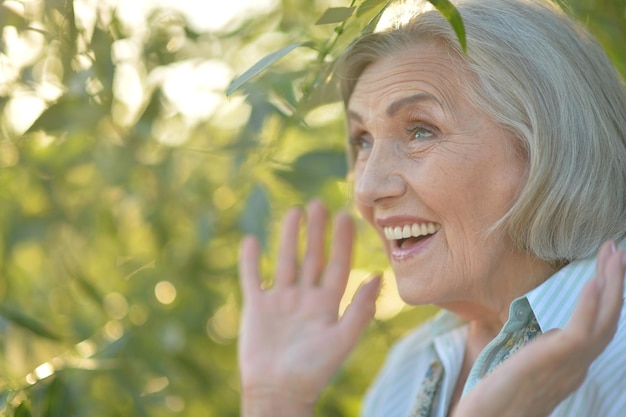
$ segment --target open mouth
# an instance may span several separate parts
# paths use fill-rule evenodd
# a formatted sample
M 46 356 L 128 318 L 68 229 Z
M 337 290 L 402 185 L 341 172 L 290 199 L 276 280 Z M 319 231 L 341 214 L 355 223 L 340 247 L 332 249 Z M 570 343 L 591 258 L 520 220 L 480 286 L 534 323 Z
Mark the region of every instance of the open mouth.
M 430 223 L 417 223 L 400 226 L 390 227 L 384 227 L 384 233 L 387 240 L 391 241 L 392 245 L 400 249 L 408 249 L 431 236 L 441 229 L 441 226 L 437 224 L 429 222 Z
M 405 238 L 394 241 L 398 248 L 403 249 L 407 249 L 413 246 L 419 242 L 425 239 L 427 236 L 422 236 L 418 237 Z

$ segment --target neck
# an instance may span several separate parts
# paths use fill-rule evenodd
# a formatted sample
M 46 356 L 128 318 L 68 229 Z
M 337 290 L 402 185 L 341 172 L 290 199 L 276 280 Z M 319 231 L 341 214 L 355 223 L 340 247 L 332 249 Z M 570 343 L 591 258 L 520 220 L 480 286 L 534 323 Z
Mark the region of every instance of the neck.
M 441 308 L 450 311 L 470 323 L 470 329 L 474 329 L 474 333 L 486 337 L 491 336 L 487 342 L 495 337 L 509 318 L 509 309 L 513 300 L 538 287 L 564 265 L 553 265 L 546 262 L 530 261 L 525 264 L 525 268 L 519 268 L 516 274 L 507 275 L 499 274 L 486 284 L 476 290 L 473 297 L 468 297 L 462 300 L 452 300 L 436 304 Z

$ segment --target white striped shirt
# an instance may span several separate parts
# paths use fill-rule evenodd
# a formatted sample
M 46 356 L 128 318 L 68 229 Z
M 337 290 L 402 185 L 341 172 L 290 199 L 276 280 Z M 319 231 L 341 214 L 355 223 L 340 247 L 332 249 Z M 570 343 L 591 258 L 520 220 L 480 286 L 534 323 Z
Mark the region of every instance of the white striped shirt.
M 467 334 L 467 323 L 451 313 L 443 311 L 436 317 L 410 333 L 394 345 L 381 371 L 368 392 L 362 410 L 362 417 L 407 417 L 414 406 L 414 401 L 429 367 L 433 361 L 439 360 L 444 368 L 444 376 L 432 409 L 432 417 L 445 417 L 462 364 Z M 626 307 L 622 312 L 617 332 L 611 343 L 592 365 L 585 381 L 581 387 L 561 403 L 549 417 L 626 417 Z M 562 269 L 541 285 L 511 303 L 510 317 L 497 338 L 526 322 L 534 314 L 543 332 L 556 328 L 563 328 L 570 318 L 584 284 L 594 276 L 596 259 L 573 262 Z M 476 383 L 486 362 L 492 357 L 495 343 L 490 343 L 477 358 L 465 386 L 465 393 Z

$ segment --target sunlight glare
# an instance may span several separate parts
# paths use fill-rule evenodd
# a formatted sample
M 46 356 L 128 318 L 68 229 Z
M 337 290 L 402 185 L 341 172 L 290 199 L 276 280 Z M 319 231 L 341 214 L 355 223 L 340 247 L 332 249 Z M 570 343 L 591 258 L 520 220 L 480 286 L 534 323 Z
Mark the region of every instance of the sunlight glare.
M 50 376 L 54 373 L 54 368 L 51 363 L 44 363 L 35 369 L 34 373 L 38 380 L 44 379 Z
M 164 77 L 162 88 L 165 95 L 184 116 L 192 120 L 199 120 L 209 118 L 223 101 L 223 93 L 233 76 L 233 72 L 227 64 L 219 60 L 208 60 L 203 62 L 186 61 L 175 65 L 170 65 Z
M 113 108 L 113 118 L 121 125 L 128 125 L 135 121 L 137 114 L 141 109 L 144 99 L 145 91 L 142 78 L 137 69 L 134 65 L 127 63 L 121 63 L 116 68 L 113 86 L 114 95 L 119 105 Z
M 383 272 L 383 281 L 379 295 L 376 301 L 376 310 L 375 317 L 380 320 L 387 320 L 397 315 L 406 305 L 400 297 L 398 293 L 396 284 L 392 270 L 388 269 Z M 351 271 L 345 294 L 341 301 L 340 308 L 340 314 L 344 313 L 359 288 L 372 277 L 370 271 L 359 269 L 355 269 Z
M 40 115 L 46 107 L 45 101 L 41 98 L 25 92 L 24 94 L 13 98 L 8 102 L 5 108 L 5 116 L 7 120 L 9 120 L 15 133 L 22 134 L 27 130 Z
M 142 0 L 135 2 L 147 12 L 153 9 L 161 7 L 180 11 L 187 20 L 191 28 L 199 32 L 226 32 L 234 29 L 240 25 L 246 19 L 254 15 L 269 13 L 277 8 L 279 3 L 278 0 L 230 0 L 223 2 L 218 2 L 214 0 L 208 1 L 186 0 Z

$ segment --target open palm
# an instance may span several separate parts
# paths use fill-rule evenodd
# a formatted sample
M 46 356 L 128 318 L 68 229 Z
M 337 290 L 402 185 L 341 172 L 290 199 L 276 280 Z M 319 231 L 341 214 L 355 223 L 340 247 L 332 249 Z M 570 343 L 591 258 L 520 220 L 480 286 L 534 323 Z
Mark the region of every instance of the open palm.
M 257 240 L 248 236 L 242 244 L 240 271 L 245 303 L 241 325 L 241 338 L 239 348 L 241 379 L 245 408 L 246 398 L 275 398 L 281 409 L 306 410 L 312 412 L 316 400 L 333 375 L 355 345 L 361 332 L 373 316 L 375 309 L 374 303 L 379 284 L 378 278 L 363 286 L 356 295 L 351 306 L 342 317 L 338 317 L 339 304 L 344 292 L 350 270 L 354 230 L 351 218 L 345 212 L 337 215 L 332 235 L 332 246 L 327 264 L 325 261 L 324 238 L 327 213 L 321 202 L 315 201 L 309 205 L 307 220 L 307 248 L 300 264 L 297 244 L 301 211 L 292 209 L 286 216 L 282 233 L 277 268 L 273 285 L 268 289 L 262 290 L 258 267 L 260 252 Z M 305 410 L 297 415 L 309 414 Z

